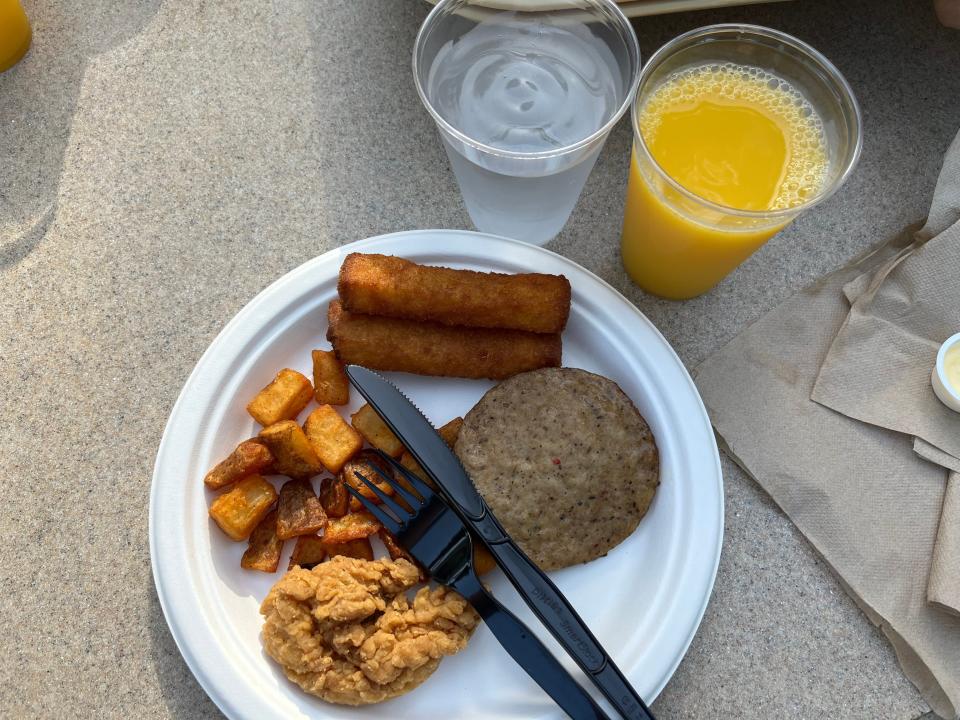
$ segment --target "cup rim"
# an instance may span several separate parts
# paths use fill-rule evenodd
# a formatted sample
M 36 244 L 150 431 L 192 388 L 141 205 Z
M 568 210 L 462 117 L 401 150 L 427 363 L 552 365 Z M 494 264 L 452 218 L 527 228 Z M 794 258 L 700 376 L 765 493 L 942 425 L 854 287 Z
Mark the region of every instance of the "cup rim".
M 948 350 L 956 346 L 960 346 L 960 331 L 946 339 L 941 345 L 938 351 L 935 366 L 935 371 L 939 378 L 944 389 L 954 398 L 957 403 L 960 403 L 960 391 L 956 390 L 948 380 L 944 366 L 945 357 Z
M 608 9 L 615 17 L 618 23 L 627 30 L 628 45 L 627 50 L 635 59 L 635 66 L 629 86 L 624 99 L 616 111 L 601 127 L 586 137 L 576 142 L 556 149 L 533 152 L 522 152 L 499 148 L 481 142 L 460 131 L 440 115 L 429 100 L 420 80 L 418 56 L 426 29 L 432 25 L 432 21 L 456 0 L 439 0 L 424 20 L 417 33 L 412 51 L 412 68 L 415 87 L 422 103 L 439 127 L 459 141 L 483 153 L 499 157 L 522 160 L 540 160 L 558 157 L 581 150 L 606 136 L 634 102 L 643 67 L 638 38 L 628 18 L 613 0 L 583 0 L 595 6 L 601 5 Z
M 816 205 L 832 196 L 847 180 L 857 165 L 863 145 L 861 109 L 849 83 L 832 62 L 809 44 L 787 33 L 760 25 L 737 23 L 721 23 L 693 29 L 674 38 L 663 45 L 650 56 L 641 71 L 631 114 L 635 145 L 643 151 L 645 158 L 671 187 L 685 197 L 719 213 L 751 219 L 763 219 L 788 218 Z M 823 191 L 801 204 L 777 210 L 746 210 L 732 207 L 706 199 L 683 186 L 666 172 L 656 160 L 648 148 L 639 128 L 638 108 L 640 101 L 639 88 L 663 59 L 674 51 L 677 45 L 694 37 L 729 31 L 735 31 L 743 34 L 776 39 L 808 55 L 825 70 L 847 97 L 853 110 L 852 125 L 856 135 L 855 147 L 840 175 Z

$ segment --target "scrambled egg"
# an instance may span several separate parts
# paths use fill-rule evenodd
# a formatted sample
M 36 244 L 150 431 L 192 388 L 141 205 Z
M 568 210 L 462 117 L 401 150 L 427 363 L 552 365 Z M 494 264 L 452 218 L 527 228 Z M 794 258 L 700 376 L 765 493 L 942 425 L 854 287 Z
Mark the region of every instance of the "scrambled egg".
M 453 654 L 464 648 L 480 618 L 462 596 L 444 587 L 420 589 L 411 602 L 404 592 L 419 583 L 419 569 L 405 559 L 370 561 L 339 556 L 308 570 L 296 566 L 275 584 L 261 605 L 261 613 L 266 617 L 261 637 L 266 651 L 282 667 L 287 677 L 306 691 L 334 704 L 359 705 L 375 703 L 404 694 L 422 683 L 437 668 L 443 656 Z

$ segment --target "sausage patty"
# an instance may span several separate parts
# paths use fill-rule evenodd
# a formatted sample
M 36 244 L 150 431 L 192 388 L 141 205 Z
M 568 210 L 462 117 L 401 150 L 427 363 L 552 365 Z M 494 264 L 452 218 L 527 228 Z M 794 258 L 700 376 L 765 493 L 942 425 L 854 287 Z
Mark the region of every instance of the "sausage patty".
M 659 483 L 658 451 L 649 426 L 620 387 L 611 380 L 583 370 L 568 368 L 550 368 L 521 373 L 491 388 L 465 418 L 455 449 L 465 468 L 498 519 L 522 549 L 545 571 L 589 561 L 605 554 L 632 533 L 648 509 Z

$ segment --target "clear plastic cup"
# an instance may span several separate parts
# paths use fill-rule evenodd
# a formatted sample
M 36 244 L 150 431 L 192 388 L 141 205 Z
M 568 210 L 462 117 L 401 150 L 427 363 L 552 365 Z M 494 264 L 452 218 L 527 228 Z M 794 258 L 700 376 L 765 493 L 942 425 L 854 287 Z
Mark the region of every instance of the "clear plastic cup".
M 754 25 L 726 24 L 699 28 L 673 39 L 652 55 L 642 71 L 632 114 L 634 133 L 633 153 L 621 245 L 624 264 L 634 282 L 649 293 L 672 299 L 691 298 L 711 289 L 770 238 L 802 212 L 830 197 L 849 177 L 859 157 L 862 143 L 860 111 L 849 84 L 833 64 L 811 46 L 785 33 Z M 826 175 L 818 191 L 794 205 L 783 209 L 760 211 L 740 210 L 713 202 L 683 187 L 658 164 L 644 140 L 639 120 L 644 104 L 656 88 L 669 77 L 688 68 L 726 63 L 757 68 L 789 82 L 809 103 L 821 119 L 828 160 Z
M 426 18 L 416 38 L 413 56 L 413 72 L 418 93 L 437 125 L 469 213 L 477 229 L 541 245 L 553 238 L 564 226 L 611 128 L 631 104 L 640 70 L 639 45 L 630 23 L 612 0 L 551 0 L 532 9 L 492 10 L 490 0 L 441 0 Z

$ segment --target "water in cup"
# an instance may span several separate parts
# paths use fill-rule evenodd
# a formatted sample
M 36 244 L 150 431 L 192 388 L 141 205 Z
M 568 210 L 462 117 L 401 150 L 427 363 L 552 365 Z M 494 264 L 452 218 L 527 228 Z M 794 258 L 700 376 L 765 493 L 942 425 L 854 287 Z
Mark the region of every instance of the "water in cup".
M 584 11 L 577 13 L 494 12 L 462 33 L 454 34 L 437 49 L 422 80 L 422 91 L 428 107 L 458 133 L 440 132 L 470 215 L 478 229 L 541 244 L 558 233 L 567 220 L 602 147 L 604 136 L 574 149 L 620 114 L 633 86 L 639 52 L 632 67 L 611 45 L 612 32 L 597 33 L 597 20 Z M 629 38 L 636 43 L 628 24 L 624 22 Z

